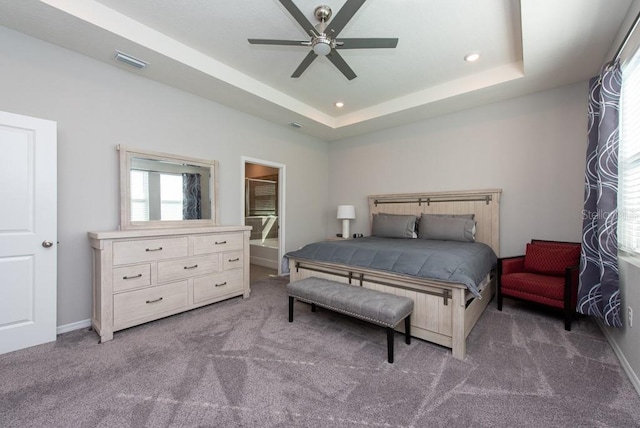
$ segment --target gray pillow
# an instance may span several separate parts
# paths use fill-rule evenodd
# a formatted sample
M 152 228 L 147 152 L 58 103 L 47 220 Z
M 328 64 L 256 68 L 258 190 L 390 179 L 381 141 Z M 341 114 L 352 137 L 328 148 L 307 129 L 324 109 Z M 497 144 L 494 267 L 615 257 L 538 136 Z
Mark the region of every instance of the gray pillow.
M 415 232 L 416 216 L 412 215 L 379 214 L 373 214 L 372 225 L 372 236 L 395 238 L 415 238 L 416 236 Z
M 473 220 L 476 214 L 440 214 L 422 213 L 416 224 L 416 232 L 419 238 L 420 234 L 421 223 L 428 220 L 428 218 L 439 217 L 449 217 L 464 218 Z M 422 238 L 425 239 L 427 238 Z
M 475 242 L 475 237 L 476 223 L 473 219 L 462 217 L 427 215 L 422 215 L 420 221 L 419 234 L 419 238 L 422 239 L 448 240 L 466 242 Z

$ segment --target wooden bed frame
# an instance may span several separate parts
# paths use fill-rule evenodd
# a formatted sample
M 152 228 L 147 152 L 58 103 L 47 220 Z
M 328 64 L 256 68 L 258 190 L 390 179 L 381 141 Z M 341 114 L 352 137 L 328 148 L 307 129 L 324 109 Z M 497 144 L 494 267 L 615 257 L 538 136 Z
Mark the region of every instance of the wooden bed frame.
M 291 273 L 290 280 L 294 281 L 313 276 L 387 292 L 412 298 L 415 304 L 411 320 L 411 335 L 452 349 L 453 358 L 464 359 L 466 352 L 466 338 L 495 293 L 496 285 L 495 270 L 484 279 L 480 299 L 474 298 L 465 285 L 402 275 L 356 267 L 351 267 L 332 263 L 301 260 L 289 259 Z M 422 213 L 441 214 L 475 214 L 476 226 L 476 241 L 489 245 L 499 258 L 499 207 L 501 190 L 497 189 L 425 193 L 373 195 L 368 197 L 370 217 L 375 213 L 412 214 L 419 217 Z M 404 331 L 404 326 L 398 326 L 400 331 Z

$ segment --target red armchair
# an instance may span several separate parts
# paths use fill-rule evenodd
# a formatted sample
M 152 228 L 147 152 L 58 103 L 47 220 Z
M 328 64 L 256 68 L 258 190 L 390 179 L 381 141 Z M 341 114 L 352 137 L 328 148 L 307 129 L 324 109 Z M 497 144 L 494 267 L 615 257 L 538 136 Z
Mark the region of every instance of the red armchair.
M 532 240 L 527 246 L 526 255 L 499 259 L 498 263 L 497 302 L 498 310 L 502 310 L 503 298 L 507 297 L 562 309 L 564 313 L 565 330 L 570 331 L 572 319 L 576 309 L 579 268 L 580 251 L 581 247 L 580 243 L 536 240 Z

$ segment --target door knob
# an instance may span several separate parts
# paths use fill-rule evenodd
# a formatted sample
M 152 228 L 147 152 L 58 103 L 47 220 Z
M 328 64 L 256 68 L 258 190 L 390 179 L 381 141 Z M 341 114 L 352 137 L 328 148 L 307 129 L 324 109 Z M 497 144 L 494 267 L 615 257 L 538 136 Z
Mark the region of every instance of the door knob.
M 53 242 L 45 240 L 45 241 L 42 242 L 42 246 L 45 248 L 49 248 L 53 246 Z

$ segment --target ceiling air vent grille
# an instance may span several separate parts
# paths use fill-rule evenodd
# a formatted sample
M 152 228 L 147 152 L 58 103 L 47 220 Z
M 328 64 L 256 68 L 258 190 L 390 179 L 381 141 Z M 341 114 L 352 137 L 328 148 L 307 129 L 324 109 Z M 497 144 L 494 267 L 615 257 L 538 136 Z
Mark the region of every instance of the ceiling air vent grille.
M 114 59 L 118 61 L 134 67 L 140 69 L 144 68 L 149 64 L 144 61 L 122 52 L 116 51 Z

